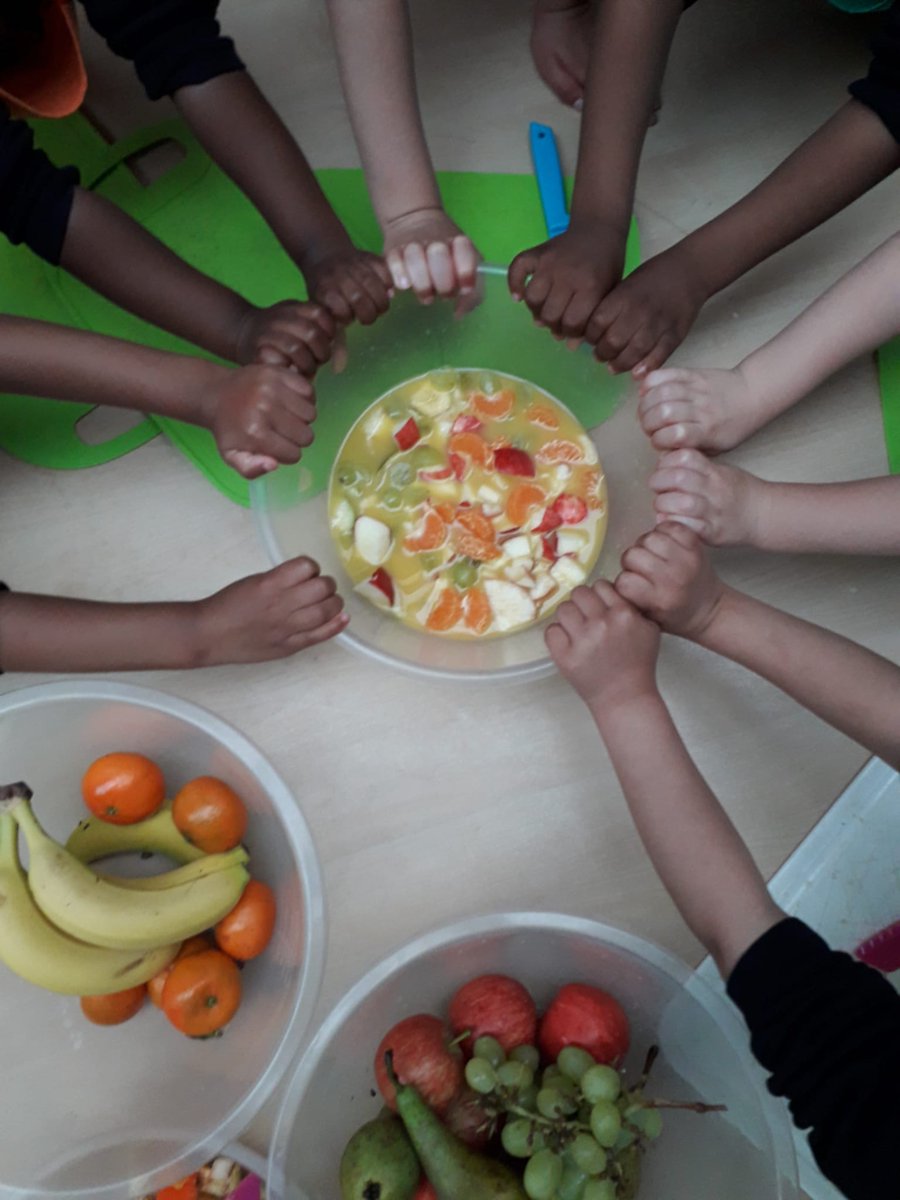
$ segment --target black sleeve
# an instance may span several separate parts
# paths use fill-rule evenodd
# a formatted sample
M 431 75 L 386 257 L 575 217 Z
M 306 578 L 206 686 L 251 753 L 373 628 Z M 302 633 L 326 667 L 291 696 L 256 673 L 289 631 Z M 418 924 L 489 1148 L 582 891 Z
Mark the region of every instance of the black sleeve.
M 38 255 L 56 266 L 59 262 L 79 174 L 74 167 L 59 168 L 53 164 L 44 152 L 35 148 L 32 130 L 24 121 L 12 118 L 6 108 L 0 103 L 0 232 L 15 244 L 25 244 Z
M 769 1090 L 788 1099 L 795 1125 L 811 1130 L 808 1143 L 822 1172 L 851 1200 L 884 1200 L 895 1194 L 899 1178 L 897 1144 L 900 1131 L 900 996 L 884 976 L 845 953 L 834 951 L 803 922 L 790 917 L 769 930 L 739 959 L 726 988 L 748 1023 L 754 1055 L 770 1074 Z
M 873 111 L 882 121 L 894 138 L 900 143 L 900 4 L 895 3 L 886 15 L 883 26 L 872 43 L 873 56 L 867 77 L 851 84 L 849 90 L 852 96 Z
M 202 84 L 220 75 L 244 69 L 231 39 L 222 36 L 216 17 L 219 0 L 81 0 L 90 24 L 106 41 L 116 55 L 131 60 L 149 97 L 155 99 L 171 94 L 182 87 Z

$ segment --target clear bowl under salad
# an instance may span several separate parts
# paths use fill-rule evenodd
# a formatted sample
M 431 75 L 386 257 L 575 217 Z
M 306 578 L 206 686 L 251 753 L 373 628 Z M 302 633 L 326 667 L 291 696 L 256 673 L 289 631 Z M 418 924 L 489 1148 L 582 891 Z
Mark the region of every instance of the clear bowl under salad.
M 506 636 L 464 641 L 414 629 L 355 593 L 344 571 L 328 524 L 327 493 L 332 464 L 349 429 L 364 410 L 387 391 L 420 374 L 449 367 L 495 371 L 529 381 L 566 405 L 591 433 L 606 477 L 609 515 L 605 541 L 592 577 L 615 577 L 622 551 L 653 523 L 651 499 L 646 484 L 655 456 L 636 419 L 627 379 L 613 378 L 585 347 L 574 352 L 533 324 L 528 308 L 511 300 L 502 268 L 486 267 L 481 269 L 482 303 L 465 317 L 457 318 L 450 303 L 421 306 L 408 293 L 397 296 L 388 314 L 371 327 L 353 326 L 348 332 L 349 364 L 340 375 L 324 369 L 316 379 L 319 412 L 315 443 L 297 466 L 283 467 L 251 485 L 252 502 L 260 534 L 273 564 L 306 553 L 337 579 L 352 622 L 339 639 L 355 650 L 388 664 L 424 675 L 465 679 L 519 680 L 537 677 L 553 670 L 544 645 L 542 622 Z

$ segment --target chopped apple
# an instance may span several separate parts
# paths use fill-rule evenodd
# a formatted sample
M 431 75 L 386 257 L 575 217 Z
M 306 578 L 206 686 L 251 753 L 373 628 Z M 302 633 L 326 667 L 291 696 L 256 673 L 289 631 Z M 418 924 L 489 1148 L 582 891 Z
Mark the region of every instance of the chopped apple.
M 372 589 L 379 594 L 379 598 L 386 599 L 389 606 L 394 606 L 395 590 L 392 578 L 383 567 L 378 567 L 369 579 L 361 586 Z
M 556 480 L 560 483 L 564 483 L 572 476 L 572 471 L 570 467 L 564 464 L 561 464 L 556 467 L 554 472 Z
M 483 485 L 478 488 L 477 495 L 479 499 L 490 505 L 495 506 L 499 504 L 501 500 L 501 494 L 494 489 L 486 485 Z
M 340 534 L 345 536 L 350 534 L 353 530 L 355 521 L 355 516 L 353 508 L 348 501 L 341 499 L 335 507 L 332 519 L 332 524 L 335 530 Z
M 584 582 L 586 573 L 582 566 L 570 558 L 559 558 L 553 564 L 550 570 L 550 575 L 560 586 L 571 589 Z
M 507 540 L 503 545 L 503 552 L 509 559 L 523 559 L 532 557 L 532 549 L 530 539 L 524 535 L 517 535 Z
M 528 565 L 525 559 L 515 559 L 509 565 L 505 567 L 504 572 L 505 577 L 512 582 L 519 583 L 528 572 Z
M 530 595 L 522 588 L 513 583 L 502 580 L 488 580 L 485 584 L 485 589 L 494 617 L 497 629 L 501 631 L 509 630 L 532 620 L 535 615 L 535 606 Z
M 387 418 L 383 408 L 380 404 L 366 419 L 363 426 L 364 431 L 367 441 L 372 442 L 387 426 Z
M 568 529 L 561 529 L 557 536 L 557 553 L 560 557 L 566 555 L 578 555 L 583 548 L 587 545 L 588 539 L 587 535 L 581 531 Z
M 537 580 L 531 590 L 531 596 L 534 601 L 539 601 L 550 595 L 557 590 L 557 586 L 549 574 L 545 573 Z
M 361 516 L 356 521 L 354 527 L 354 542 L 356 550 L 365 561 L 374 566 L 381 565 L 388 557 L 391 549 L 392 537 L 390 529 L 383 522 L 368 516 Z

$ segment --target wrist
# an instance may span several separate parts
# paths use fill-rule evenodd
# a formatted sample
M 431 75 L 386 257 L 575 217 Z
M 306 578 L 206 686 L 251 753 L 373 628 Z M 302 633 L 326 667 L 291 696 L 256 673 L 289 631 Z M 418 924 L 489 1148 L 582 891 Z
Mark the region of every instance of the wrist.
M 624 731 L 638 731 L 658 716 L 660 711 L 666 711 L 664 702 L 654 679 L 648 679 L 641 685 L 612 695 L 608 694 L 593 699 L 587 704 L 592 717 L 605 742 Z
M 719 280 L 716 275 L 714 266 L 710 261 L 701 236 L 702 230 L 662 252 L 656 257 L 666 262 L 688 286 L 695 298 L 699 309 L 713 295 L 728 283 L 731 279 Z
M 307 237 L 302 244 L 298 245 L 291 256 L 304 278 L 315 275 L 322 265 L 333 258 L 345 255 L 354 251 L 353 243 L 343 226 L 336 222 L 336 228 L 321 232 L 311 237 Z
M 710 650 L 716 650 L 727 638 L 727 632 L 735 611 L 739 609 L 743 594 L 725 584 L 721 584 L 712 602 L 695 625 L 681 632 L 680 636 Z
M 618 214 L 606 211 L 600 211 L 596 205 L 579 205 L 577 197 L 573 197 L 569 228 L 568 232 L 598 247 L 608 248 L 610 244 L 617 245 L 619 254 L 624 267 L 625 250 L 631 221 L 630 213 Z
M 197 359 L 189 361 L 193 364 L 184 382 L 189 392 L 187 399 L 190 410 L 184 419 L 191 423 L 213 431 L 219 405 L 219 390 L 227 380 L 234 369 L 209 360 Z

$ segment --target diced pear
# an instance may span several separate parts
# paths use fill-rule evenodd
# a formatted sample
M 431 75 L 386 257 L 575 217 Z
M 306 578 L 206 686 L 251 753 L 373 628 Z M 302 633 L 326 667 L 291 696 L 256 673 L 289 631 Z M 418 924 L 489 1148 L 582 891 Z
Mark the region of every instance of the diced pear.
M 506 556 L 511 559 L 523 559 L 532 557 L 532 549 L 530 539 L 524 535 L 518 535 L 505 542 L 503 546 L 503 551 Z
M 580 553 L 587 543 L 587 537 L 582 531 L 562 529 L 557 533 L 557 556 L 562 556 Z
M 560 558 L 551 566 L 550 575 L 560 586 L 571 589 L 584 582 L 586 573 L 582 566 L 571 558 Z
M 370 442 L 377 438 L 387 428 L 388 420 L 386 414 L 380 404 L 366 419 L 364 423 L 363 428 L 366 439 Z
M 354 527 L 354 541 L 356 550 L 365 561 L 371 565 L 376 566 L 382 564 L 390 554 L 392 539 L 391 531 L 383 522 L 368 516 L 361 516 L 356 521 Z
M 531 589 L 531 596 L 534 601 L 540 601 L 557 590 L 556 584 L 549 574 L 544 574 L 539 578 Z
M 516 584 L 502 580 L 488 580 L 485 584 L 485 589 L 494 617 L 497 629 L 501 631 L 506 631 L 531 621 L 535 615 L 535 606 L 529 594 Z
M 429 384 L 424 384 L 411 399 L 411 406 L 418 412 L 433 419 L 448 411 L 453 401 L 453 391 L 437 391 Z
M 499 504 L 501 500 L 501 494 L 494 489 L 486 485 L 479 486 L 477 494 L 478 498 L 488 504 L 493 505 Z
M 450 438 L 453 421 L 449 418 L 443 417 L 436 424 L 436 429 L 440 439 L 445 442 Z
M 525 559 L 515 559 L 505 568 L 503 573 L 506 578 L 512 582 L 517 583 L 521 582 L 524 577 L 528 572 L 528 565 Z
M 572 476 L 572 471 L 570 467 L 564 464 L 559 464 L 554 471 L 555 479 L 560 483 L 564 483 Z
M 353 531 L 355 519 L 354 511 L 348 500 L 341 500 L 335 507 L 332 519 L 332 525 L 339 534 L 348 535 Z

